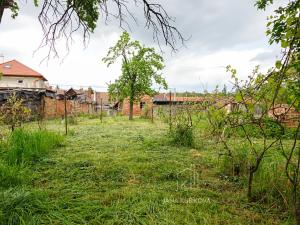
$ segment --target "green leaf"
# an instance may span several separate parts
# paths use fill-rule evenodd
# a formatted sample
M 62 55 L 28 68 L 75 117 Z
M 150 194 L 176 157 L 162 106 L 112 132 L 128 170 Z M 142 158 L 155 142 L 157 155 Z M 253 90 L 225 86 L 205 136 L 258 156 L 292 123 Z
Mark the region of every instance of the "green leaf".
M 287 48 L 289 45 L 290 44 L 289 41 L 283 40 L 281 42 L 281 47 L 283 48 Z
M 240 93 L 238 93 L 235 97 L 238 102 L 242 101 L 242 97 Z
M 279 69 L 280 69 L 282 65 L 280 60 L 277 60 L 275 64 L 276 68 Z

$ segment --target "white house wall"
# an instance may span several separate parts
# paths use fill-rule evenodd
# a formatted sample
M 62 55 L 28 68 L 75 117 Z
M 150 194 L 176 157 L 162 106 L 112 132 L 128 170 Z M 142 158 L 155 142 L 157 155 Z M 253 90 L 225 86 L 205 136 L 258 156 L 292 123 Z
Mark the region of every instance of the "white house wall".
M 32 77 L 14 77 L 2 76 L 2 77 L 0 80 L 0 87 L 8 87 L 13 88 L 17 87 L 24 88 L 45 88 L 46 86 L 45 82 L 41 79 Z M 19 83 L 18 81 L 22 79 L 23 83 Z

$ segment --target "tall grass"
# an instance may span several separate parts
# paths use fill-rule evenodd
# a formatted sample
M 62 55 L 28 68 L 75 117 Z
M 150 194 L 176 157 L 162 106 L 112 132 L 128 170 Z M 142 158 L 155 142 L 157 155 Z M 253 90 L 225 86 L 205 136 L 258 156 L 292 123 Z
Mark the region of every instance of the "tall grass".
M 7 225 L 35 225 L 40 224 L 39 219 L 40 215 L 47 212 L 46 198 L 44 194 L 38 191 L 29 191 L 22 189 L 9 189 L 0 193 L 0 224 Z
M 64 142 L 64 138 L 62 135 L 52 132 L 44 130 L 36 131 L 31 131 L 23 129 L 16 129 L 11 135 L 9 139 L 8 144 L 7 159 L 9 164 L 14 165 L 19 165 L 27 162 L 27 163 L 38 160 L 42 156 L 48 153 L 52 149 L 62 146 Z
M 29 174 L 28 176 L 28 171 L 24 168 L 14 165 L 9 165 L 6 163 L 2 161 L 0 161 L 0 188 L 8 188 L 18 186 L 23 184 L 28 180 Z
M 290 190 L 289 186 L 289 182 L 285 174 L 285 170 L 284 157 L 278 152 L 275 151 L 265 157 L 257 173 L 254 178 L 255 190 L 256 194 L 263 200 L 273 204 L 273 206 L 282 207 L 288 209 L 289 196 L 290 196 L 289 190 Z

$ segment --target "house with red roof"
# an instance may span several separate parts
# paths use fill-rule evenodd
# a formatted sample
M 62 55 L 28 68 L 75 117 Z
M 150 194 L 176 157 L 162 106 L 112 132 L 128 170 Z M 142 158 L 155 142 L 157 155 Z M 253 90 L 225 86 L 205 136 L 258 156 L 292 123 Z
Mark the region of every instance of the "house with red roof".
M 47 79 L 41 74 L 32 69 L 16 60 L 11 60 L 0 64 L 0 87 L 1 89 L 12 88 L 35 89 L 43 89 L 47 88 Z

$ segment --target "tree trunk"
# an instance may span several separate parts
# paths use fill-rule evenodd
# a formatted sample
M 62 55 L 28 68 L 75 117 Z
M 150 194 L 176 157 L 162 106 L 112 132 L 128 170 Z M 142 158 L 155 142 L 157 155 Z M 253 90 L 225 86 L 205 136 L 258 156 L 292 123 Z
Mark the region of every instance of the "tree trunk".
M 133 99 L 130 99 L 130 107 L 129 116 L 129 120 L 133 120 L 133 107 L 134 103 Z
M 248 201 L 251 202 L 252 200 L 252 190 L 253 178 L 254 172 L 252 168 L 250 168 L 249 171 L 248 186 L 248 194 L 247 192 Z
M 300 208 L 298 203 L 298 207 L 297 205 L 294 210 L 295 218 L 296 225 L 300 225 Z
M 295 219 L 295 223 L 296 225 L 300 225 L 300 202 L 298 195 L 298 187 L 297 189 L 298 185 L 296 184 L 292 184 L 294 185 L 293 192 L 293 210 Z

